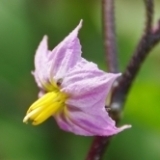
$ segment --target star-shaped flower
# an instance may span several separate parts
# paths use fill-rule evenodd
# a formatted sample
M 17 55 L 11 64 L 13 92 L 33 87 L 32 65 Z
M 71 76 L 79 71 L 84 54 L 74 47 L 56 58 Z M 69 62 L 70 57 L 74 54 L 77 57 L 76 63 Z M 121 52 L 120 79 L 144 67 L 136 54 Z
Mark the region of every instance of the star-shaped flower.
M 23 121 L 27 123 L 30 119 L 33 125 L 37 125 L 41 123 L 51 116 L 53 116 L 57 122 L 60 128 L 66 131 L 72 132 L 79 135 L 84 135 L 89 136 L 96 135 L 107 136 L 115 134 L 125 129 L 131 127 L 128 125 L 118 128 L 115 126 L 115 122 L 110 118 L 105 108 L 106 99 L 111 89 L 112 85 L 116 78 L 120 76 L 120 74 L 107 73 L 99 69 L 96 64 L 88 61 L 81 57 L 81 46 L 78 37 L 78 32 L 82 25 L 82 21 L 80 21 L 79 25 L 60 43 L 55 47 L 52 51 L 48 50 L 47 42 L 47 38 L 45 35 L 36 52 L 35 59 L 35 70 L 33 73 L 37 84 L 40 89 L 39 99 L 31 105 Z

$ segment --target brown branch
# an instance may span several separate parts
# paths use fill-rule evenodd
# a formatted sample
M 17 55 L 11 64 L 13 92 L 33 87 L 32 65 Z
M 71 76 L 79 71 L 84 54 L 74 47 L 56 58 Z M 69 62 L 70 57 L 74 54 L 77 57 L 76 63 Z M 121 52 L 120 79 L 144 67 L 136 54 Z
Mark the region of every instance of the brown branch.
M 145 5 L 146 17 L 146 25 L 144 30 L 144 34 L 146 34 L 146 35 L 150 33 L 152 27 L 153 19 L 154 11 L 154 7 L 153 0 L 144 0 Z
M 115 73 L 118 72 L 117 52 L 116 34 L 115 31 L 115 21 L 114 4 L 114 0 L 102 0 L 102 22 L 103 26 L 104 44 L 105 52 L 107 65 L 109 72 Z M 86 160 L 100 160 L 105 150 L 105 146 L 109 144 L 110 140 L 110 137 L 109 139 L 105 137 L 97 136 L 94 139 L 87 157 Z
M 148 35 L 146 39 L 143 36 L 141 40 L 140 39 L 140 44 L 142 44 L 138 46 L 138 50 L 136 50 L 126 70 L 119 81 L 119 83 L 117 87 L 115 87 L 112 97 L 112 101 L 111 105 L 112 111 L 112 116 L 116 122 L 118 122 L 120 118 L 120 113 L 122 110 L 128 94 L 131 87 L 135 78 L 136 77 L 141 66 L 147 56 L 151 51 L 160 41 L 160 23 L 158 23 L 158 27 Z
M 106 59 L 108 70 L 113 73 L 119 72 L 118 71 L 117 52 L 117 48 L 115 32 L 115 23 L 114 6 L 114 0 L 102 0 L 102 19 L 103 29 L 104 43 Z
M 134 80 L 137 75 L 138 71 L 139 71 L 142 64 L 149 53 L 155 46 L 160 40 L 160 21 L 158 22 L 157 27 L 153 28 L 152 29 L 153 13 L 153 8 L 154 10 L 153 4 L 153 0 L 144 0 L 145 4 L 146 16 L 146 23 L 143 36 L 142 37 L 139 42 L 135 51 L 128 65 L 128 66 L 120 79 L 114 89 L 113 92 L 111 100 L 111 105 L 110 103 L 111 110 L 110 114 L 113 119 L 118 123 L 120 119 L 121 112 L 123 108 L 126 98 Z M 111 137 L 104 137 L 96 136 L 93 142 L 86 160 L 101 160 L 104 152 L 105 150 L 108 146 L 111 139 Z M 112 45 L 111 46 L 109 42 L 115 42 L 114 38 L 110 38 L 114 35 L 111 34 L 110 36 L 106 34 L 107 32 L 103 34 L 105 34 L 105 48 L 107 48 L 107 46 L 112 47 L 107 50 L 108 52 L 109 53 L 113 53 L 114 49 L 117 47 L 112 44 L 116 44 L 117 43 L 111 43 Z M 110 54 L 107 54 L 108 58 L 109 68 L 112 72 L 116 72 L 118 68 L 113 68 L 116 66 L 117 62 L 116 62 L 112 59 L 114 55 Z M 103 0 L 103 17 L 106 13 L 105 8 L 106 2 L 114 3 L 113 2 Z M 107 24 L 106 20 L 107 19 L 103 18 L 104 24 Z M 114 29 L 109 32 L 114 33 L 116 32 L 112 32 Z M 106 40 L 106 38 L 108 38 L 111 40 Z M 113 12 L 113 7 L 112 10 Z M 103 25 L 106 26 L 108 25 Z M 112 62 L 113 64 L 110 63 Z
M 107 137 L 96 136 L 94 139 L 94 140 L 91 146 L 90 150 L 86 159 L 87 160 L 98 160 L 102 159 L 102 156 L 105 150 L 105 148 L 108 144 L 109 146 L 110 141 L 110 137 L 106 138 Z
M 146 23 L 144 31 L 144 33 L 139 41 L 139 42 L 128 65 L 120 80 L 119 79 L 119 83 L 117 87 L 115 87 L 114 92 L 112 98 L 112 102 L 111 106 L 112 110 L 116 110 L 116 112 L 120 112 L 121 111 L 124 104 L 129 91 L 138 72 L 139 71 L 142 64 L 149 53 L 154 46 L 159 42 L 158 35 L 159 30 L 158 28 L 153 32 L 152 26 L 153 16 L 153 0 L 144 0 L 145 4 L 146 16 Z M 118 119 L 120 118 L 115 118 Z

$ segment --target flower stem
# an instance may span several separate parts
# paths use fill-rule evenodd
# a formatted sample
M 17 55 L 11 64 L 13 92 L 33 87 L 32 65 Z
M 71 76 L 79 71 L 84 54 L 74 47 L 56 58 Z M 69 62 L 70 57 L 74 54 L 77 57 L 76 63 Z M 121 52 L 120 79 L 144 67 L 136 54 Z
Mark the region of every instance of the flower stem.
M 115 30 L 115 21 L 114 4 L 114 0 L 102 0 L 102 22 L 103 26 L 104 44 L 105 52 L 107 65 L 108 65 L 107 67 L 109 71 L 110 72 L 114 73 L 118 72 L 118 68 L 117 53 L 116 33 Z M 96 136 L 94 139 L 89 152 L 87 156 L 86 160 L 99 160 L 101 159 L 107 145 L 108 147 L 110 140 L 111 137 L 106 137 Z
M 154 0 L 144 0 L 145 4 L 146 16 L 146 23 L 143 35 L 140 39 L 131 59 L 126 69 L 119 80 L 117 85 L 114 88 L 111 100 L 111 102 L 110 106 L 111 110 L 110 114 L 113 119 L 118 123 L 120 119 L 120 114 L 122 110 L 128 94 L 133 82 L 137 75 L 139 70 L 140 70 L 142 64 L 147 56 L 150 52 L 160 41 L 160 19 L 158 22 L 156 27 L 152 27 L 153 18 L 154 6 L 153 4 Z M 115 36 L 114 19 L 114 14 L 113 5 L 114 1 L 110 0 L 102 0 L 103 12 L 104 33 L 105 41 L 105 49 L 107 53 L 107 56 L 109 71 L 113 72 L 117 72 L 117 67 L 116 50 Z M 86 160 L 101 160 L 104 152 L 107 148 L 109 145 L 111 138 L 112 137 L 102 137 L 98 136 L 94 138 L 94 139 L 87 157 Z M 108 28 L 105 26 L 112 26 L 112 29 L 108 27 Z M 108 16 L 105 15 L 107 12 Z M 108 13 L 113 13 L 112 15 Z M 105 31 L 105 27 L 107 28 Z M 111 9 L 106 9 L 109 8 Z M 106 25 L 109 24 L 111 25 Z
M 118 72 L 117 52 L 116 36 L 115 27 L 115 23 L 114 6 L 114 0 L 102 0 L 102 19 L 103 31 L 104 41 L 105 53 L 106 57 L 107 67 L 110 72 L 114 73 Z
M 146 16 L 146 23 L 145 27 L 144 32 L 138 43 L 138 44 L 128 65 L 121 78 L 118 83 L 117 87 L 115 87 L 112 97 L 112 102 L 111 106 L 113 110 L 114 106 L 114 104 L 118 104 L 119 107 L 118 110 L 121 111 L 123 107 L 129 91 L 132 85 L 134 80 L 137 75 L 139 70 L 140 70 L 142 64 L 147 56 L 150 52 L 160 40 L 160 25 L 159 21 L 156 29 L 153 29 L 152 27 L 153 15 L 154 9 L 153 0 L 144 0 L 145 4 Z
M 106 146 L 108 146 L 110 142 L 110 137 L 106 137 L 96 136 L 94 139 L 89 152 L 87 157 L 86 160 L 101 160 L 102 158 L 102 156 L 105 150 Z

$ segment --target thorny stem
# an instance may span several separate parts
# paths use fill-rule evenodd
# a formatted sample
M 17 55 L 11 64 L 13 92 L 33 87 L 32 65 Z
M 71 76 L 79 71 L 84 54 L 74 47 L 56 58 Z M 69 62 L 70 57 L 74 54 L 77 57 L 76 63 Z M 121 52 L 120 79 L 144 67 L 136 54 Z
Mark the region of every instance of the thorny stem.
M 102 13 L 103 29 L 104 43 L 106 59 L 108 70 L 113 73 L 119 72 L 118 71 L 117 52 L 116 36 L 115 29 L 115 23 L 114 6 L 114 0 L 102 0 Z
M 115 87 L 113 91 L 111 102 L 110 106 L 111 110 L 110 114 L 114 120 L 118 123 L 121 117 L 120 116 L 127 96 L 134 80 L 137 75 L 138 71 L 139 71 L 142 64 L 149 53 L 155 46 L 159 41 L 160 43 L 160 20 L 159 20 L 157 25 L 154 29 L 152 26 L 153 16 L 153 11 L 154 7 L 153 4 L 153 0 L 144 0 L 145 4 L 146 16 L 146 23 L 144 31 L 144 33 L 139 41 L 139 42 L 127 67 L 125 71 Z M 104 152 L 105 150 L 109 145 L 109 143 L 111 139 L 111 137 L 104 137 L 96 136 L 92 144 L 91 148 L 87 157 L 86 160 L 101 160 Z M 106 23 L 107 19 L 103 19 L 104 23 Z M 106 0 L 102 1 L 102 5 L 105 5 L 104 1 Z M 109 52 L 107 53 L 111 53 L 113 52 Z M 105 14 L 104 11 L 103 14 Z M 109 59 L 108 62 L 110 62 Z M 109 37 L 104 37 L 107 38 Z

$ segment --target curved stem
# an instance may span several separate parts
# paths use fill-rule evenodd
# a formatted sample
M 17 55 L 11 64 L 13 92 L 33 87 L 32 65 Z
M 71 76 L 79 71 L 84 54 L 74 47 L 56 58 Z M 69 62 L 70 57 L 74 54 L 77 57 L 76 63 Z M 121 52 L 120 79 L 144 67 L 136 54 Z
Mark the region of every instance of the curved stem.
M 115 73 L 118 72 L 117 52 L 116 36 L 115 29 L 115 23 L 114 6 L 114 0 L 102 0 L 102 19 L 103 31 L 104 43 L 106 59 L 107 65 L 109 72 Z
M 118 72 L 117 52 L 117 47 L 115 29 L 114 4 L 114 0 L 102 0 L 102 21 L 103 27 L 104 43 L 106 59 L 108 67 L 109 72 L 115 73 Z M 100 160 L 105 150 L 105 147 L 109 144 L 110 140 L 110 137 L 104 137 L 96 136 L 94 139 L 87 157 L 86 160 Z
M 110 106 L 111 110 L 110 114 L 113 119 L 118 123 L 121 117 L 120 116 L 127 96 L 135 78 L 137 76 L 138 72 L 140 69 L 142 64 L 147 56 L 150 52 L 155 46 L 156 44 L 160 42 L 160 20 L 155 28 L 152 27 L 153 15 L 153 8 L 154 10 L 153 0 L 144 0 L 145 4 L 146 16 L 146 23 L 144 31 L 144 33 L 139 41 L 139 42 L 127 67 L 121 78 L 119 80 L 114 88 L 111 100 Z M 108 20 L 110 22 L 115 19 L 110 17 L 109 16 L 111 12 L 110 10 L 109 14 L 106 6 L 109 2 L 108 7 L 113 5 L 110 4 L 115 3 L 111 0 L 102 0 L 103 12 L 104 29 L 105 45 L 105 49 L 107 52 L 108 66 L 110 71 L 115 72 L 117 72 L 117 63 L 116 58 L 114 59 L 116 56 L 115 34 L 115 30 L 113 26 L 113 29 L 105 29 L 108 23 L 106 18 L 105 14 L 108 13 Z M 101 160 L 104 152 L 105 150 L 109 145 L 109 143 L 111 139 L 111 137 L 103 137 L 97 136 L 94 140 L 91 147 L 87 157 L 86 160 Z M 110 8 L 113 13 L 113 7 L 110 7 Z M 110 33 L 106 32 L 109 31 Z
M 120 112 L 122 109 L 124 105 L 126 98 L 131 87 L 133 83 L 136 76 L 137 76 L 138 72 L 140 69 L 142 64 L 147 56 L 151 50 L 159 41 L 160 40 L 156 37 L 159 35 L 159 31 L 158 27 L 153 33 L 152 29 L 153 13 L 153 9 L 154 5 L 153 4 L 153 0 L 144 0 L 145 4 L 146 16 L 146 23 L 144 31 L 144 33 L 139 41 L 137 46 L 129 63 L 121 78 L 118 83 L 117 87 L 115 87 L 112 97 L 112 102 L 111 106 L 112 110 L 116 110 L 116 112 Z M 116 109 L 115 107 L 116 105 Z
M 101 160 L 102 158 L 102 156 L 104 153 L 106 145 L 109 145 L 110 141 L 110 138 L 103 137 L 99 136 L 96 136 L 94 139 L 89 152 L 87 157 L 86 160 Z

